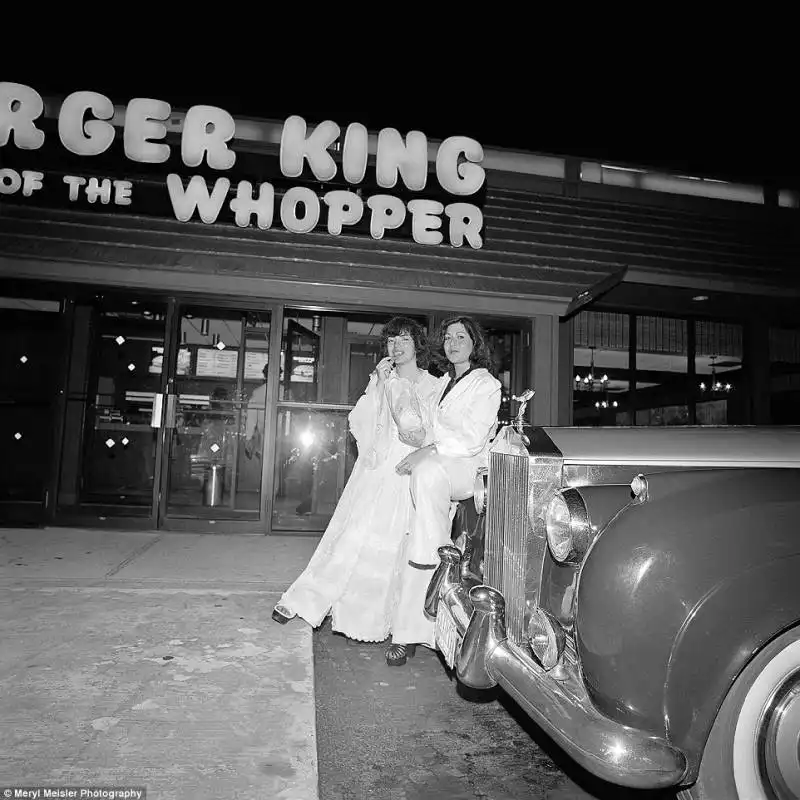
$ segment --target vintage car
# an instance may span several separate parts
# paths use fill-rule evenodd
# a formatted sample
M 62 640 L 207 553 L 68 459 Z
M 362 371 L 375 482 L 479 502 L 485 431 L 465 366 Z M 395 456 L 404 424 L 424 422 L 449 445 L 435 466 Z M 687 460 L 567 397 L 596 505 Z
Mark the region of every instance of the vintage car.
M 546 428 L 523 425 L 521 418 L 497 432 L 486 473 L 478 476 L 474 501 L 480 522 L 459 546 L 444 546 L 426 598 L 426 612 L 436 619 L 437 644 L 460 681 L 475 689 L 501 686 L 575 761 L 600 778 L 629 787 L 680 787 L 680 797 L 723 800 L 800 797 L 800 428 L 714 427 L 627 428 Z

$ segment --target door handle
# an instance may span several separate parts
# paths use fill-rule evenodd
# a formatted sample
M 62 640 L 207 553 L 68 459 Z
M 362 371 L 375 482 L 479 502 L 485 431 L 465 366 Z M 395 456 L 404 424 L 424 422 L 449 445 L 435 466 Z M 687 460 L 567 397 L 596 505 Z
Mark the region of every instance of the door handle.
M 161 392 L 154 395 L 152 410 L 150 425 L 153 428 L 159 428 L 162 426 L 162 422 L 163 400 L 164 396 Z

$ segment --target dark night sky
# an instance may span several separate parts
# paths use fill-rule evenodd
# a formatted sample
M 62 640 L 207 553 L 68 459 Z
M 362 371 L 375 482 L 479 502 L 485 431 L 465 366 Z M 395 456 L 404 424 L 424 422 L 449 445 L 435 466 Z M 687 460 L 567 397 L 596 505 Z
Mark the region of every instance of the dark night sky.
M 102 92 L 119 105 L 136 96 L 158 97 L 178 108 L 201 103 L 221 106 L 232 113 L 282 120 L 291 114 L 300 114 L 310 123 L 332 118 L 344 128 L 348 122 L 359 121 L 373 131 L 390 126 L 404 132 L 417 128 L 434 140 L 457 134 L 473 136 L 486 147 L 499 146 L 557 155 L 572 155 L 636 166 L 671 169 L 687 174 L 747 182 L 775 181 L 780 187 L 800 188 L 800 138 L 790 105 L 781 99 L 780 87 L 755 86 L 749 96 L 739 90 L 721 91 L 698 80 L 690 91 L 687 83 L 677 84 L 668 92 L 627 91 L 606 85 L 601 92 L 583 88 L 545 92 L 535 83 L 525 87 L 524 92 L 492 100 L 485 95 L 464 93 L 464 100 L 438 91 L 427 105 L 407 92 L 394 103 L 366 85 L 359 90 L 345 87 L 341 93 L 300 90 L 296 104 L 287 99 L 286 84 L 281 92 L 274 92 L 272 83 L 262 80 L 198 81 L 142 75 L 117 78 L 99 70 L 88 79 L 49 72 L 38 78 L 23 67 L 18 74 L 3 77 L 33 86 L 42 94 L 64 94 L 81 88 Z M 375 99 L 384 101 L 377 111 Z

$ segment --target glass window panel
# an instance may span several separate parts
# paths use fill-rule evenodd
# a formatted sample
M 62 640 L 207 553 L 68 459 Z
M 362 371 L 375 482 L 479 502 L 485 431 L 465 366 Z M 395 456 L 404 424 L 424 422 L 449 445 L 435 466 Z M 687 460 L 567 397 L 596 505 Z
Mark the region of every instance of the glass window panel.
M 690 423 L 690 395 L 688 383 L 688 320 L 659 316 L 636 316 L 636 363 L 635 424 L 648 426 L 675 425 L 686 425 Z
M 608 312 L 584 311 L 575 316 L 573 323 L 574 344 L 573 397 L 573 425 L 584 426 L 630 425 L 629 342 L 629 318 L 627 314 Z
M 176 416 L 169 456 L 169 482 L 167 511 L 170 516 L 198 516 L 216 518 L 256 517 L 260 514 L 262 456 L 266 432 L 266 382 L 270 329 L 270 313 L 190 307 L 183 311 L 180 322 L 180 341 L 175 382 Z
M 497 377 L 502 385 L 502 394 L 498 417 L 501 424 L 511 422 L 517 412 L 517 404 L 511 401 L 512 395 L 520 395 L 527 387 L 527 361 L 521 358 L 521 346 L 522 334 L 518 325 L 511 328 L 502 327 L 496 323 L 483 326 L 493 359 Z
M 284 409 L 279 409 L 276 448 L 275 496 L 273 512 L 273 529 L 315 531 L 325 530 L 348 479 L 356 456 L 356 445 L 348 430 L 347 410 Z
M 742 421 L 740 416 L 744 375 L 742 370 L 743 350 L 743 326 L 736 324 L 700 320 L 695 322 L 695 365 L 697 398 L 696 407 L 696 423 L 702 425 L 727 425 Z
M 773 425 L 796 425 L 800 423 L 800 328 L 785 328 L 771 327 L 769 331 L 770 385 L 770 420 Z

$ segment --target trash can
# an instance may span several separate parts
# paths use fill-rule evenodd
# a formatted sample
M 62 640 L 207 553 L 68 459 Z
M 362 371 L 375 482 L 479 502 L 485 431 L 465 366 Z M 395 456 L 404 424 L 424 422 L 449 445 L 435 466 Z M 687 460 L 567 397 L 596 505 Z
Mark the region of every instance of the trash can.
M 225 473 L 225 464 L 212 464 L 206 469 L 203 491 L 204 506 L 215 507 L 221 505 L 223 496 Z

